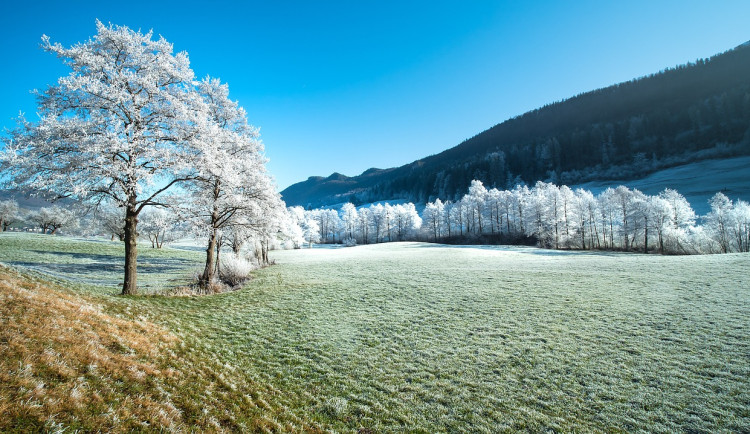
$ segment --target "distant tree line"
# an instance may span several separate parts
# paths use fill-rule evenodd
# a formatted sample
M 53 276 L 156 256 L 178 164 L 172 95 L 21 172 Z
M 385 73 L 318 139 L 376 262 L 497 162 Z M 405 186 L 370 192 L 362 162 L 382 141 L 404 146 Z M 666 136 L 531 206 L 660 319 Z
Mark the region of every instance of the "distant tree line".
M 514 244 L 535 244 L 543 248 L 560 249 L 636 251 L 645 253 L 684 254 L 750 252 L 750 204 L 741 200 L 733 202 L 722 193 L 717 193 L 710 201 L 711 211 L 699 220 L 686 199 L 675 190 L 666 189 L 654 197 L 624 186 L 607 189 L 597 196 L 584 189 L 573 189 L 540 181 L 533 186 L 519 185 L 510 190 L 487 189 L 480 180 L 473 180 L 465 195 L 458 200 L 444 202 L 439 199 L 427 203 L 420 217 L 413 203 L 397 204 L 375 204 L 358 208 L 349 202 L 339 210 L 329 209 L 304 210 L 300 207 L 293 207 L 291 212 L 302 217 L 297 218 L 306 243 L 340 243 L 349 245 L 414 240 L 449 243 Z

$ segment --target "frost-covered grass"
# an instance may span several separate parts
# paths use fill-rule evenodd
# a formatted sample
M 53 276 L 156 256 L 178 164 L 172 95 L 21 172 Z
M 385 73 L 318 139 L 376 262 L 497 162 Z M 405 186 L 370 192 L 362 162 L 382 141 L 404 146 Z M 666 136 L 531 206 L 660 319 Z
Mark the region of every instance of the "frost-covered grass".
M 113 242 L 105 239 L 85 240 L 49 235 L 4 232 L 0 234 L 0 263 L 42 273 L 53 278 L 110 288 L 110 292 L 122 284 L 124 269 L 124 243 L 117 241 Z M 138 247 L 138 283 L 141 291 L 148 293 L 188 282 L 192 273 L 199 268 L 203 258 L 199 252 L 167 247 L 160 249 L 153 249 L 142 242 Z
M 177 336 L 191 365 L 203 359 L 195 385 L 179 403 L 202 402 L 223 426 L 236 426 L 240 413 L 252 410 L 255 426 L 284 430 L 323 428 L 340 431 L 463 431 L 486 432 L 526 430 L 603 431 L 742 431 L 750 428 L 750 257 L 746 254 L 683 257 L 585 252 L 548 251 L 531 248 L 462 248 L 413 243 L 273 252 L 278 265 L 254 272 L 255 277 L 243 290 L 209 297 L 181 298 L 150 297 L 138 298 L 98 295 L 118 317 L 145 317 Z

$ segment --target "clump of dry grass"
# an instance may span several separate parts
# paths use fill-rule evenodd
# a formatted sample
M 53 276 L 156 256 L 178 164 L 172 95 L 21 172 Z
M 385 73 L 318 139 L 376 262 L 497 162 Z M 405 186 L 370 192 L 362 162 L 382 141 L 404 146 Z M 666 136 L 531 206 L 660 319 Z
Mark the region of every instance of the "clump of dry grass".
M 176 371 L 165 369 L 154 362 L 163 352 L 176 344 L 177 337 L 150 322 L 121 319 L 103 312 L 102 307 L 78 296 L 20 275 L 6 268 L 0 269 L 0 431 L 52 429 L 57 426 L 80 426 L 95 430 L 131 429 L 136 427 L 159 426 L 167 429 L 176 427 L 181 421 L 180 411 L 171 404 L 168 396 L 151 379 L 177 375 Z

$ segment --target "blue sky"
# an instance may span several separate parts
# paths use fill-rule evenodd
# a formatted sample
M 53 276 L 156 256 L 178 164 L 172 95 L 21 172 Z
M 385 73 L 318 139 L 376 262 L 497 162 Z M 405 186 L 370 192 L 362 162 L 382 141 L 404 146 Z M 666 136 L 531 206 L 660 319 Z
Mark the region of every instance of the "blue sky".
M 442 151 L 502 121 L 548 103 L 725 51 L 750 39 L 750 3 L 746 1 L 525 1 L 376 1 L 272 1 L 91 2 L 71 1 L 3 2 L 0 15 L 0 58 L 4 59 L 0 74 L 0 128 L 11 128 L 19 111 L 36 120 L 33 88 L 43 89 L 68 71 L 57 58 L 38 49 L 42 33 L 67 46 L 90 38 L 95 32 L 95 19 L 146 31 L 152 29 L 174 44 L 176 51 L 188 51 L 196 76 L 214 75 L 230 85 L 230 95 L 246 109 L 252 124 L 260 127 L 271 171 L 281 189 L 315 174 L 326 176 L 335 171 L 354 176 L 369 168 L 397 166 Z

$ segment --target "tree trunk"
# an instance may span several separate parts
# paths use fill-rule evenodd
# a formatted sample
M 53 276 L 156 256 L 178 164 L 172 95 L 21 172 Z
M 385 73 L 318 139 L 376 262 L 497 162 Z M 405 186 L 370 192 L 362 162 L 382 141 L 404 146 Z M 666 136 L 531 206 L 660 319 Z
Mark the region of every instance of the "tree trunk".
M 243 243 L 235 240 L 235 241 L 232 242 L 232 247 L 233 253 L 237 256 L 239 256 L 241 252 L 241 249 L 243 245 Z
M 206 250 L 206 261 L 204 271 L 201 277 L 200 282 L 201 286 L 206 286 L 211 283 L 214 278 L 215 274 L 215 254 L 216 250 L 217 238 L 216 230 L 213 228 L 209 237 L 209 241 L 208 246 Z
M 134 205 L 126 207 L 125 225 L 124 229 L 125 247 L 125 272 L 122 295 L 137 295 L 137 230 L 138 214 Z

